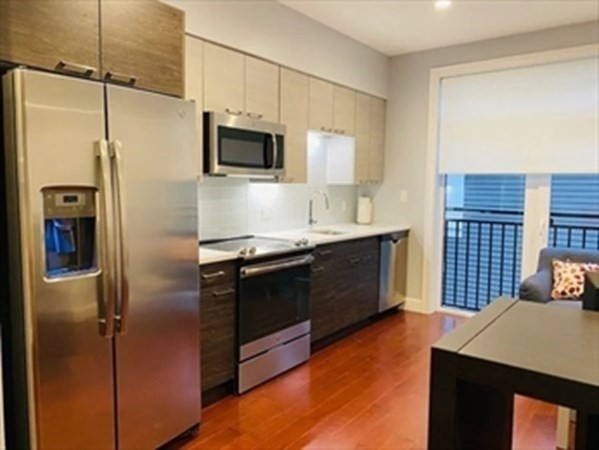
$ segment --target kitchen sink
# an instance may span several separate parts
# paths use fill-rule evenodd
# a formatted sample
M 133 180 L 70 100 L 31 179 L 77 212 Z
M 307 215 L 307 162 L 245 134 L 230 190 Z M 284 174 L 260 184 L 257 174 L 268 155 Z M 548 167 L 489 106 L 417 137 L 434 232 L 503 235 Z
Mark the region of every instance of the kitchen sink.
M 328 235 L 332 235 L 332 236 L 345 234 L 347 232 L 331 229 L 313 229 L 309 230 L 309 233 L 316 234 Z

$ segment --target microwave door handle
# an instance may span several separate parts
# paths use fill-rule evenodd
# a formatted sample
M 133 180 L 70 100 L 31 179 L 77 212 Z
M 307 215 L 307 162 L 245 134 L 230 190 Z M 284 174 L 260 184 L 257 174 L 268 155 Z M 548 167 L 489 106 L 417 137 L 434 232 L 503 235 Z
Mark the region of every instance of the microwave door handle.
M 116 140 L 110 144 L 110 154 L 114 164 L 116 180 L 116 196 L 118 215 L 117 214 L 119 248 L 117 253 L 119 272 L 119 295 L 117 319 L 117 329 L 120 334 L 126 334 L 128 325 L 130 297 L 129 266 L 129 252 L 125 229 L 126 228 L 125 203 L 123 191 L 124 187 L 122 163 L 122 145 L 120 141 Z
M 277 139 L 275 133 L 271 132 L 272 139 L 273 143 L 273 160 L 271 170 L 275 170 L 277 166 L 278 154 L 278 146 Z
M 110 160 L 107 143 L 104 139 L 96 142 L 95 154 L 99 164 L 99 175 L 100 180 L 99 199 L 101 211 L 99 215 L 99 229 L 101 245 L 99 247 L 101 270 L 100 300 L 98 310 L 99 335 L 111 339 L 114 335 L 114 300 L 115 294 L 114 277 L 115 273 L 114 266 L 114 257 L 115 253 L 114 242 L 114 227 L 112 183 Z

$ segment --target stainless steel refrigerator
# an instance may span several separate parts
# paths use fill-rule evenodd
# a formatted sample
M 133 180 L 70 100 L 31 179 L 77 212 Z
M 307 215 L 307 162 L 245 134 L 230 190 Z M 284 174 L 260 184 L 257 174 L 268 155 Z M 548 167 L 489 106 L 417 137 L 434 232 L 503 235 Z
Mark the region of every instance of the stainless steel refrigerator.
M 196 429 L 200 421 L 199 304 L 197 248 L 197 172 L 193 104 L 179 99 L 93 81 L 16 68 L 3 76 L 6 196 L 7 200 L 10 301 L 10 333 L 12 387 L 8 387 L 15 428 L 21 430 L 20 444 L 43 449 L 146 449 L 159 447 L 180 434 Z

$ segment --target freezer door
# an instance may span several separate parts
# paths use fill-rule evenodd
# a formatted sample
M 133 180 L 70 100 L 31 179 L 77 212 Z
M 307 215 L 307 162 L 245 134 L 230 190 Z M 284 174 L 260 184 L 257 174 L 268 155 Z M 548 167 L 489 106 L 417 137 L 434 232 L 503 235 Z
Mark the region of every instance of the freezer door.
M 12 228 L 11 245 L 18 249 L 20 267 L 10 269 L 20 271 L 23 297 L 10 300 L 23 306 L 30 415 L 30 431 L 33 447 L 45 449 L 115 448 L 113 391 L 112 340 L 102 335 L 109 331 L 98 321 L 105 312 L 103 281 L 109 273 L 103 262 L 105 216 L 100 207 L 104 192 L 100 179 L 99 160 L 96 156 L 104 130 L 103 86 L 98 83 L 26 70 L 15 70 L 3 78 L 7 119 L 7 167 L 11 204 L 18 226 Z
M 120 278 L 117 314 L 121 316 L 121 333 L 116 336 L 116 367 L 118 430 L 120 447 L 124 449 L 155 448 L 198 424 L 200 419 L 199 320 L 197 185 L 197 167 L 195 150 L 194 105 L 177 99 L 120 87 L 107 86 L 108 129 L 116 177 L 123 180 L 114 197 L 118 210 L 121 205 L 123 213 L 118 221 L 122 223 Z

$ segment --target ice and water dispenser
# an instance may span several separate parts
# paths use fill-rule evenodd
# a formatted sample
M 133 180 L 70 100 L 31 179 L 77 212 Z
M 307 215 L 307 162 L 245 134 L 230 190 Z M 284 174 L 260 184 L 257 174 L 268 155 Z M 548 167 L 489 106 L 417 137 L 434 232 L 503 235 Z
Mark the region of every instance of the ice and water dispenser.
M 95 271 L 97 267 L 96 248 L 96 213 L 95 188 L 75 187 L 43 188 L 44 235 L 46 268 L 45 272 L 47 278 L 57 278 L 82 274 Z

